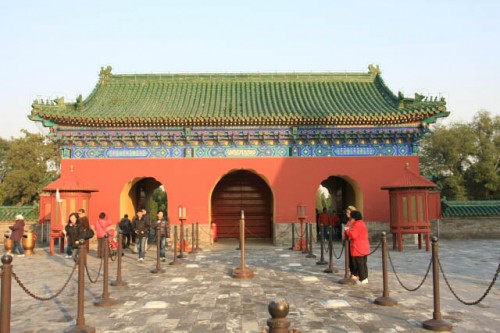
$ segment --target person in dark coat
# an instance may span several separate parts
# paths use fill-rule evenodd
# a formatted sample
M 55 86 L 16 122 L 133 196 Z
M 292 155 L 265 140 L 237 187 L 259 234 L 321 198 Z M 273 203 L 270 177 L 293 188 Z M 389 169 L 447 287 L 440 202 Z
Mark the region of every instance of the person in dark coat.
M 138 248 L 139 258 L 138 260 L 141 262 L 144 260 L 146 249 L 147 238 L 149 233 L 150 225 L 150 221 L 143 216 L 142 210 L 139 210 L 134 218 L 133 222 L 134 228 L 136 235 L 136 243 Z
M 79 251 L 79 240 L 83 238 L 83 231 L 84 227 L 82 223 L 79 218 L 79 213 L 71 213 L 69 217 L 68 222 L 65 228 L 66 234 L 68 238 L 68 249 L 67 253 L 66 258 L 71 257 L 76 262 L 78 257 Z
M 13 231 L 12 232 L 10 237 L 13 242 L 13 248 L 12 252 L 18 254 L 18 257 L 23 257 L 25 256 L 24 251 L 22 244 L 22 238 L 24 234 L 24 230 L 25 224 L 24 217 L 20 214 L 19 214 L 15 216 L 15 221 L 14 225 L 10 226 L 9 225 L 9 229 Z
M 129 248 L 131 240 L 131 236 L 132 230 L 131 222 L 128 216 L 128 214 L 125 214 L 123 218 L 120 220 L 119 225 L 120 231 L 124 237 L 123 242 L 123 247 L 124 249 Z

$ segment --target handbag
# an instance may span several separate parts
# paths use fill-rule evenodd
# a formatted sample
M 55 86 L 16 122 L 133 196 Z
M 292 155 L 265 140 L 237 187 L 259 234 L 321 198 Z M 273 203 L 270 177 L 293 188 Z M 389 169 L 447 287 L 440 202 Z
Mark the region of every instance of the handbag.
M 94 231 L 90 228 L 85 230 L 84 229 L 83 238 L 86 240 L 90 239 L 94 237 Z

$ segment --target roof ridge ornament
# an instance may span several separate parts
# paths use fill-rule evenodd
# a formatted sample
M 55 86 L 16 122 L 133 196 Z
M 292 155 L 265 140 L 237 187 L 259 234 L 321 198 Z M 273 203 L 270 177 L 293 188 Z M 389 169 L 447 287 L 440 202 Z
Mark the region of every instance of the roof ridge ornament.
M 101 68 L 99 75 L 99 76 L 101 83 L 105 83 L 109 78 L 111 75 L 112 68 L 109 64 L 106 68 L 102 67 Z
M 369 73 L 374 76 L 380 75 L 381 73 L 381 69 L 380 71 L 379 65 L 377 65 L 369 64 L 368 67 Z

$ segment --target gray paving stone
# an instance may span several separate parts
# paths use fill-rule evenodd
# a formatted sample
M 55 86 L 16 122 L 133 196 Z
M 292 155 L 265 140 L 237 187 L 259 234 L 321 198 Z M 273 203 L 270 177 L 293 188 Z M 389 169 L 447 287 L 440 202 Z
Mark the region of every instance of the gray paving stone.
M 286 298 L 290 306 L 289 318 L 293 327 L 304 333 L 345 332 L 428 332 L 422 328 L 422 322 L 432 318 L 433 306 L 432 275 L 428 276 L 421 289 L 412 293 L 401 287 L 390 268 L 389 275 L 390 294 L 400 303 L 393 307 L 382 307 L 374 304 L 373 300 L 382 295 L 381 255 L 379 250 L 368 258 L 370 281 L 368 285 L 345 286 L 338 283 L 343 277 L 343 258 L 335 261 L 335 267 L 341 270 L 338 274 L 323 274 L 324 266 L 316 265 L 317 258 L 308 259 L 301 253 L 260 243 L 247 243 L 247 265 L 254 269 L 255 277 L 247 281 L 231 278 L 232 269 L 240 264 L 240 256 L 234 244 L 218 242 L 214 248 L 181 260 L 182 264 L 177 266 L 161 265 L 167 271 L 163 274 L 151 274 L 150 270 L 154 268 L 156 251 L 149 251 L 144 263 L 137 263 L 137 255 L 127 253 L 123 258 L 123 279 L 129 283 L 127 287 L 109 287 L 111 297 L 118 300 L 120 304 L 107 308 L 94 307 L 93 302 L 101 298 L 102 290 L 102 275 L 94 285 L 86 277 L 85 294 L 85 320 L 87 325 L 96 327 L 97 332 L 239 332 L 259 332 L 270 316 L 267 310 L 268 303 L 278 297 Z M 459 296 L 468 301 L 477 300 L 486 289 L 498 267 L 500 240 L 484 241 L 443 241 L 440 245 L 440 260 L 447 277 Z M 77 309 L 77 272 L 64 290 L 55 300 L 38 301 L 30 297 L 13 281 L 12 295 L 11 332 L 61 332 L 74 325 Z M 453 324 L 453 332 L 497 332 L 500 325 L 500 293 L 497 282 L 488 295 L 478 306 L 462 305 L 451 293 L 441 277 L 441 310 L 443 319 Z M 49 256 L 46 249 L 37 249 L 35 255 L 13 259 L 13 269 L 29 290 L 38 295 L 49 296 L 58 291 L 66 281 L 73 268 L 73 262 L 59 255 Z M 407 244 L 404 252 L 389 251 L 400 278 L 407 287 L 414 288 L 422 281 L 430 261 L 431 254 Z M 88 263 L 91 278 L 97 277 L 100 262 L 92 248 Z M 116 277 L 116 263 L 111 262 L 110 279 Z M 340 254 L 341 244 L 335 243 L 336 252 Z

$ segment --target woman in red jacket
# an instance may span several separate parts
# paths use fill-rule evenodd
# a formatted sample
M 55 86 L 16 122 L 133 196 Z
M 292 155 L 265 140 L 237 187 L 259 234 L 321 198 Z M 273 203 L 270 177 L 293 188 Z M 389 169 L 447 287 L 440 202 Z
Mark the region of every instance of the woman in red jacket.
M 359 283 L 364 284 L 368 284 L 368 279 L 367 256 L 370 252 L 370 246 L 367 227 L 362 218 L 360 211 L 352 211 L 351 213 L 352 223 L 345 228 L 345 232 L 350 241 L 350 255 L 353 260 L 353 275 L 358 276 L 359 278 Z

